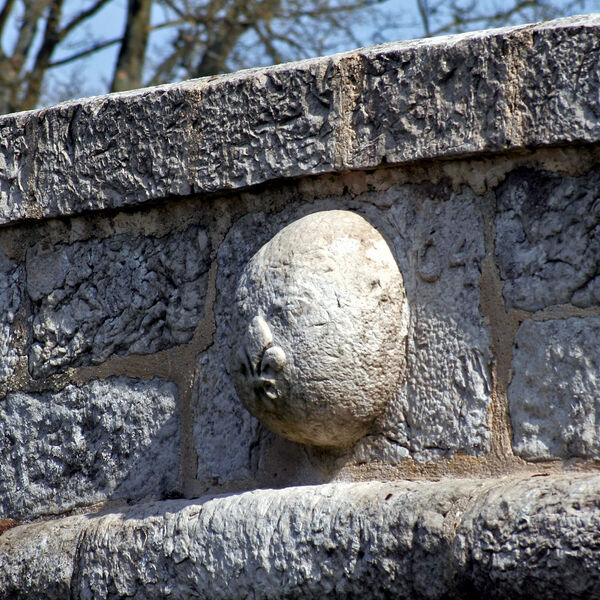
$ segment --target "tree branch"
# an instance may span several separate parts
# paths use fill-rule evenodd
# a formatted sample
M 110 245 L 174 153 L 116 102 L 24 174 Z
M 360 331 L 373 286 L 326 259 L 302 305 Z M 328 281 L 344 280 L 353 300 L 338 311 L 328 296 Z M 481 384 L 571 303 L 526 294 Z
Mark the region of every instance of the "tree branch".
M 121 42 L 123 37 L 119 37 L 106 41 L 97 43 L 83 51 L 80 51 L 65 58 L 50 62 L 49 68 L 51 68 L 67 64 L 94 53 L 110 46 Z

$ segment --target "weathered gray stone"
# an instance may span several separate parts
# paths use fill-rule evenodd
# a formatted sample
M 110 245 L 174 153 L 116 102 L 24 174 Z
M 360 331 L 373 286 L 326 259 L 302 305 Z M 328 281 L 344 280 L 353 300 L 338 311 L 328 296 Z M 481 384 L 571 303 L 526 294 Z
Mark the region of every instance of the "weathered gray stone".
M 243 405 L 271 430 L 291 440 L 322 447 L 348 447 L 367 433 L 397 388 L 405 361 L 404 352 L 408 318 L 402 276 L 386 241 L 364 218 L 350 211 L 332 210 L 313 213 L 286 226 L 256 253 L 245 267 L 236 291 L 237 311 L 235 327 L 239 333 L 240 343 L 234 351 L 231 375 Z
M 401 447 L 405 447 L 416 460 L 425 461 L 451 455 L 459 451 L 478 456 L 489 450 L 491 435 L 488 419 L 491 396 L 489 333 L 480 311 L 480 291 L 481 261 L 484 257 L 483 220 L 480 201 L 467 187 L 458 195 L 438 187 L 406 185 L 387 192 L 387 199 L 392 205 L 381 224 L 395 246 L 395 255 L 403 275 L 410 311 L 410 319 L 407 348 L 406 378 L 380 422 L 386 438 L 378 441 L 385 455 L 402 457 Z
M 40 522 L 11 529 L 0 536 L 0 594 L 2 598 L 14 600 L 64 600 L 70 597 L 71 583 L 79 537 L 89 522 L 89 516 L 73 516 L 47 522 Z
M 600 318 L 589 317 L 539 322 L 528 320 L 522 323 L 515 338 L 512 366 L 512 379 L 508 391 L 511 418 L 514 435 L 513 448 L 516 454 L 527 459 L 569 458 L 573 457 L 600 458 Z
M 181 599 L 379 598 L 422 599 L 490 598 L 592 600 L 600 598 L 600 574 L 598 570 L 600 511 L 600 475 L 562 475 L 555 476 L 506 478 L 490 480 L 451 480 L 442 482 L 344 483 L 250 492 L 188 501 L 165 501 L 132 507 L 106 515 L 75 517 L 17 527 L 0 536 L 0 595 L 4 598 L 59 600 L 151 599 L 170 597 Z
M 267 215 L 262 212 L 253 212 L 240 218 L 231 228 L 219 248 L 217 257 L 218 263 L 216 287 L 217 295 L 213 309 L 216 326 L 212 344 L 198 359 L 193 395 L 194 417 L 194 443 L 198 458 L 197 476 L 202 481 L 217 481 L 221 482 L 252 479 L 256 473 L 258 447 L 262 428 L 257 420 L 246 411 L 240 403 L 225 365 L 229 364 L 233 350 L 239 340 L 231 322 L 233 317 L 232 302 L 243 268 L 252 255 L 280 229 L 285 225 L 285 215 Z
M 69 244 L 52 245 L 42 242 L 27 253 L 27 289 L 34 303 L 33 342 L 29 354 L 30 370 L 35 378 L 60 370 L 65 365 L 84 365 L 102 362 L 114 354 L 147 354 L 189 341 L 203 313 L 209 263 L 208 239 L 205 230 L 192 226 L 183 232 L 174 232 L 162 237 L 118 235 L 103 240 L 95 239 Z
M 582 307 L 600 304 L 600 183 L 600 173 L 597 168 L 580 177 L 573 177 L 554 175 L 529 169 L 519 169 L 511 173 L 497 191 L 496 250 L 501 277 L 505 281 L 503 293 L 507 307 L 534 311 L 556 304 L 570 303 Z
M 92 523 L 81 537 L 74 587 L 77 600 L 112 598 L 150 599 L 163 597 L 220 599 L 341 598 L 390 598 L 432 599 L 446 597 L 452 572 L 447 569 L 457 502 L 476 489 L 486 487 L 482 482 L 450 482 L 443 486 L 427 483 L 380 483 L 376 482 L 265 490 L 226 496 L 198 503 L 171 502 L 107 516 Z
M 279 178 L 371 167 L 430 158 L 575 142 L 597 142 L 600 134 L 599 82 L 597 64 L 599 16 L 583 16 L 546 23 L 445 38 L 395 43 L 334 56 L 122 94 L 70 102 L 48 109 L 5 116 L 0 121 L 0 222 L 77 213 L 86 210 L 125 206 L 171 196 L 239 188 Z
M 598 565 L 600 554 L 600 479 L 599 475 L 577 476 L 564 474 L 556 477 L 537 477 L 514 482 L 506 478 L 468 507 L 457 530 L 455 552 L 460 581 L 459 590 L 455 597 L 527 600 L 557 598 L 577 600 L 597 600 L 600 596 L 600 572 Z
M 277 214 L 256 212 L 243 216 L 231 227 L 218 252 L 217 298 L 214 309 L 217 328 L 213 344 L 200 359 L 194 392 L 195 422 L 194 436 L 198 459 L 198 477 L 204 481 L 234 481 L 254 478 L 262 449 L 260 428 L 257 421 L 240 408 L 231 379 L 223 368 L 241 339 L 232 320 L 231 302 L 244 268 L 254 254 L 283 227 L 310 212 L 350 206 L 365 217 L 387 240 L 403 275 L 409 307 L 410 321 L 407 343 L 407 377 L 373 429 L 375 434 L 360 442 L 355 459 L 361 461 L 364 457 L 394 463 L 411 456 L 420 461 L 435 460 L 460 451 L 478 456 L 489 450 L 491 437 L 488 415 L 491 399 L 489 333 L 481 315 L 479 284 L 484 247 L 481 203 L 474 193 L 466 188 L 458 195 L 442 187 L 405 185 L 392 188 L 385 194 L 385 206 L 378 208 L 370 204 L 375 198 L 368 194 L 352 199 L 347 196 L 307 205 L 293 206 Z
M 140 499 L 148 495 L 160 495 L 173 490 L 178 476 L 180 437 L 175 385 L 155 379 L 146 381 L 123 377 L 115 377 L 104 381 L 96 380 L 81 386 L 70 385 L 58 392 L 36 394 L 21 392 L 10 393 L 0 401 L 0 516 L 22 519 L 60 512 L 108 499 Z
M 16 313 L 22 302 L 22 289 L 24 280 L 22 267 L 7 258 L 0 249 L 0 381 L 12 375 L 20 354 L 15 345 L 15 335 L 13 325 L 15 321 Z

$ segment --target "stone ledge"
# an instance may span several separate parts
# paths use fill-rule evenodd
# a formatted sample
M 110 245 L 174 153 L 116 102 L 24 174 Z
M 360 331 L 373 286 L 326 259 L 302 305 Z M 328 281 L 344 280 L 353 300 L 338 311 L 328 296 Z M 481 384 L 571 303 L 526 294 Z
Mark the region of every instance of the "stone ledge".
M 46 109 L 0 117 L 0 223 L 82 213 L 86 211 L 129 206 L 166 197 L 240 189 L 279 178 L 310 175 L 430 159 L 570 143 L 594 143 L 600 139 L 598 56 L 600 49 L 600 15 L 565 18 L 548 23 L 432 39 L 388 44 L 323 58 L 160 87 L 69 102 Z
M 360 598 L 545 598 L 600 598 L 599 546 L 600 506 L 600 475 L 573 475 L 505 478 L 494 480 L 448 480 L 444 482 L 342 483 L 275 490 L 261 490 L 194 501 L 170 501 L 136 506 L 118 513 L 69 517 L 60 520 L 15 527 L 0 536 L 0 596 L 14 598 L 78 599 L 123 598 Z

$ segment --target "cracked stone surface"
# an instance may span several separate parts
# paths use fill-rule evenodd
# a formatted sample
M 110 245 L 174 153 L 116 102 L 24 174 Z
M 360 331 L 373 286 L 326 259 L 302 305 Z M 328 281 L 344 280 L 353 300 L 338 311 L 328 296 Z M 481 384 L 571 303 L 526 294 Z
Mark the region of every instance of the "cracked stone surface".
M 279 178 L 369 168 L 426 159 L 558 144 L 597 142 L 600 135 L 599 76 L 597 63 L 600 17 L 587 15 L 540 24 L 424 40 L 393 43 L 322 58 L 131 92 L 69 102 L 47 109 L 4 116 L 0 120 L 0 223 L 133 205 L 172 196 L 237 189 Z
M 596 168 L 582 177 L 564 177 L 528 169 L 518 169 L 510 174 L 497 191 L 496 252 L 501 276 L 505 283 L 503 293 L 506 307 L 534 311 L 556 304 L 570 303 L 580 307 L 600 305 L 600 194 L 600 174 Z
M 208 237 L 202 228 L 192 226 L 183 232 L 173 232 L 163 237 L 118 235 L 109 238 L 54 245 L 42 242 L 31 249 L 27 256 L 27 290 L 34 304 L 33 342 L 29 354 L 29 368 L 35 378 L 59 371 L 64 367 L 101 363 L 114 354 L 149 354 L 190 340 L 203 314 L 209 264 Z
M 448 600 L 452 598 L 492 598 L 589 600 L 600 597 L 600 576 L 597 568 L 600 484 L 600 475 L 566 475 L 473 480 L 449 480 L 442 482 L 341 483 L 274 490 L 262 490 L 214 497 L 143 504 L 102 515 L 89 515 L 15 527 L 0 536 L 0 595 L 21 600 L 43 597 L 47 600 L 159 599 L 169 596 L 186 599 L 366 598 L 392 598 L 416 600 Z
M 221 482 L 250 479 L 255 475 L 262 426 L 240 403 L 227 369 L 234 346 L 239 340 L 235 336 L 231 325 L 232 303 L 243 267 L 253 254 L 282 226 L 281 217 L 254 212 L 239 218 L 220 245 L 217 257 L 218 263 L 216 287 L 217 295 L 214 306 L 216 330 L 213 338 L 214 342 L 198 359 L 193 395 L 194 417 L 194 443 L 198 458 L 197 474 L 199 479 L 205 481 L 216 479 Z
M 177 390 L 174 384 L 156 379 L 147 381 L 115 376 L 104 381 L 95 380 L 81 386 L 69 385 L 60 391 L 39 393 L 13 392 L 0 400 L 0 517 L 28 519 L 47 514 L 54 514 L 108 499 L 141 499 L 148 495 L 159 496 L 172 490 L 178 477 L 180 435 L 178 414 L 176 404 Z
M 19 351 L 15 346 L 14 324 L 17 311 L 21 305 L 24 276 L 23 268 L 6 257 L 0 249 L 0 381 L 12 375 L 20 355 Z
M 529 320 L 522 323 L 515 338 L 512 366 L 512 379 L 508 391 L 511 420 L 514 434 L 513 449 L 517 455 L 529 460 L 577 457 L 600 459 L 600 317 L 589 317 L 539 322 Z

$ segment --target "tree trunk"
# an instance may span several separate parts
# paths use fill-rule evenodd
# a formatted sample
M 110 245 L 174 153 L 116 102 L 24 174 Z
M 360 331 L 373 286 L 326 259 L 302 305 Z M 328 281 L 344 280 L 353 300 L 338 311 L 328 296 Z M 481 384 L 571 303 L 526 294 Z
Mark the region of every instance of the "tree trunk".
M 123 91 L 141 87 L 145 54 L 150 31 L 150 21 L 152 0 L 129 0 L 126 27 L 117 62 L 111 87 L 111 91 Z

